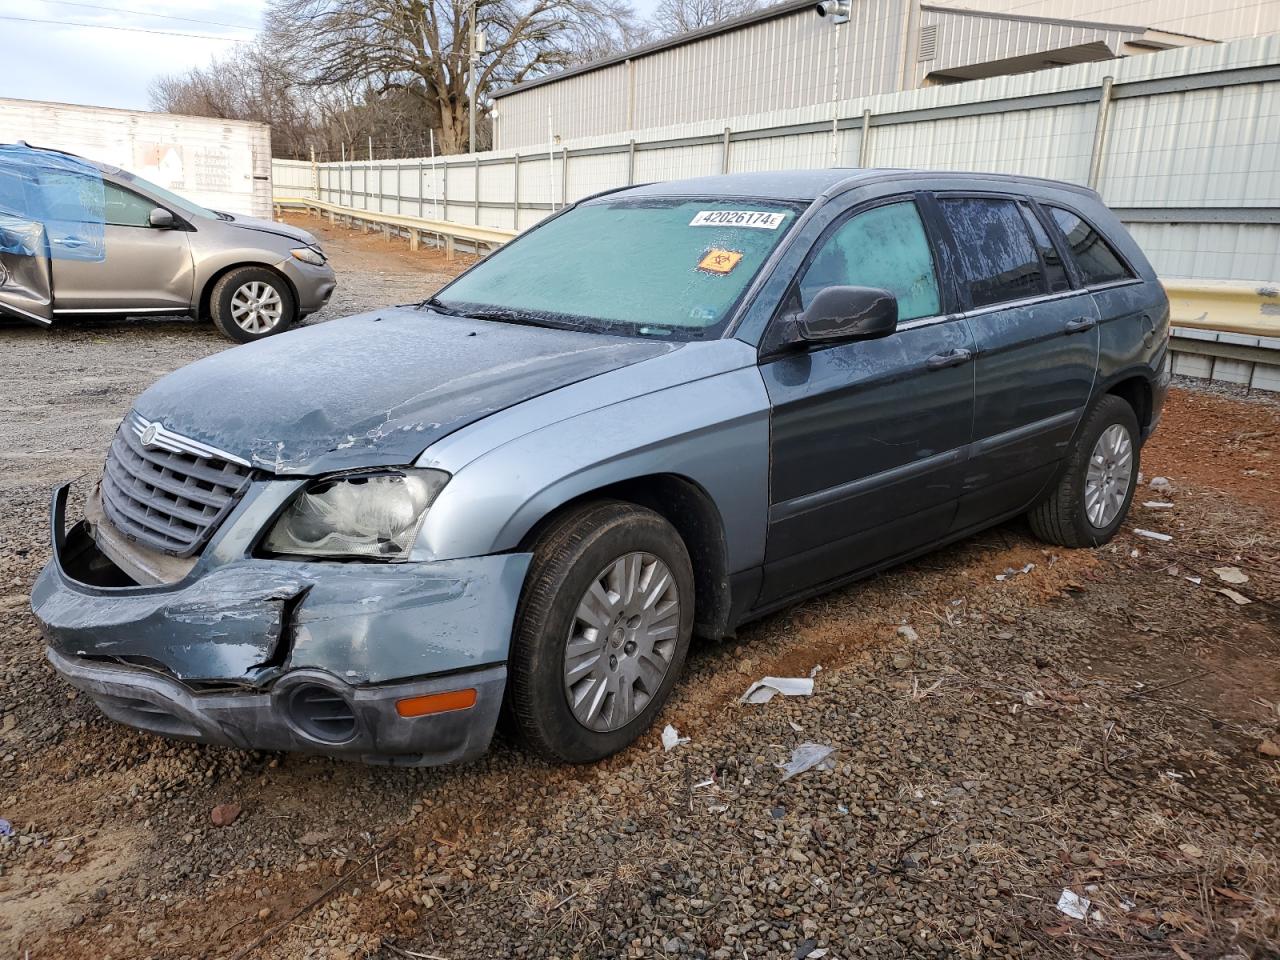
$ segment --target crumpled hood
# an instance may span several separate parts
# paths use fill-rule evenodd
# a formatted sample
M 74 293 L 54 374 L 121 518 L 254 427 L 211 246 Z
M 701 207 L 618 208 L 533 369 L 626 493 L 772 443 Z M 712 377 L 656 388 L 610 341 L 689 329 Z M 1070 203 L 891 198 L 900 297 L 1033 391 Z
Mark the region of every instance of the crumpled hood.
M 296 240 L 306 245 L 318 246 L 319 242 L 315 236 L 304 229 L 285 223 L 235 214 L 233 220 L 230 225 L 256 231 L 274 234 Z
M 410 464 L 433 442 L 463 426 L 512 405 L 584 379 L 679 349 L 680 344 L 449 317 L 411 307 L 393 307 L 300 329 L 217 353 L 170 374 L 148 389 L 134 404 L 139 414 L 175 432 L 243 458 L 274 474 L 309 475 L 343 469 Z

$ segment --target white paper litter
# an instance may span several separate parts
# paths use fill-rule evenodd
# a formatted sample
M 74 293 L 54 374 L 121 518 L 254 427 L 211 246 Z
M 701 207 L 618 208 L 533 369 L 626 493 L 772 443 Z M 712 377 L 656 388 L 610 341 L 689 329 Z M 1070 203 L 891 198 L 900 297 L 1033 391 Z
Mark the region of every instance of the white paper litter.
M 1222 580 L 1227 583 L 1235 585 L 1242 585 L 1249 582 L 1249 577 L 1241 571 L 1238 567 L 1232 566 L 1221 566 L 1213 568 L 1213 572 Z
M 834 746 L 807 742 L 801 744 L 793 750 L 791 758 L 787 763 L 776 764 L 783 772 L 782 781 L 786 781 L 799 774 L 820 765 L 827 769 L 834 765 L 833 761 L 827 762 L 835 750 Z
M 715 785 L 715 781 L 714 778 L 707 778 L 692 785 L 692 789 L 699 789 Z
M 739 701 L 743 703 L 760 704 L 769 702 L 777 693 L 786 696 L 811 696 L 814 688 L 813 678 L 788 678 L 764 677 L 763 679 L 752 684 Z
M 1135 528 L 1133 532 L 1136 535 L 1149 539 L 1161 542 L 1167 542 L 1173 539 L 1171 535 L 1149 530 Z
M 809 678 L 814 678 L 818 673 L 822 671 L 823 667 L 820 665 L 814 665 L 808 674 Z
M 1192 583 L 1199 586 L 1202 582 L 1202 578 L 1199 576 L 1187 576 L 1185 579 Z
M 669 752 L 676 747 L 682 744 L 690 742 L 690 737 L 681 737 L 674 726 L 668 724 L 664 729 L 662 733 L 662 741 L 664 752 Z
M 995 576 L 996 582 L 1001 582 L 1018 575 L 1025 575 L 1034 569 L 1036 565 L 1033 563 L 1028 563 L 1021 568 L 1006 568 L 1003 573 Z
M 1172 509 L 1175 505 L 1171 502 L 1157 501 L 1147 501 L 1142 504 L 1145 508 L 1158 510 L 1165 509 Z
M 817 948 L 809 952 L 806 957 L 806 960 L 820 960 L 820 958 L 826 957 L 829 952 L 829 948 Z
M 1087 898 L 1079 896 L 1072 891 L 1064 888 L 1057 904 L 1057 909 L 1063 914 L 1078 920 L 1086 919 L 1092 902 Z

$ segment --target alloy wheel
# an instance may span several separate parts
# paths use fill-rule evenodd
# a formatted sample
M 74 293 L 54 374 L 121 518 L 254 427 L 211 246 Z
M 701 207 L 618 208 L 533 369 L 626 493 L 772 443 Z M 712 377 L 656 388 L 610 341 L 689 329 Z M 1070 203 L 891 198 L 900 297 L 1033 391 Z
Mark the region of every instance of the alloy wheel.
M 249 333 L 258 334 L 268 332 L 280 323 L 283 316 L 283 305 L 280 295 L 271 284 L 261 281 L 250 281 L 240 286 L 231 297 L 230 306 L 232 318 L 237 326 Z
M 1117 518 L 1127 496 L 1132 475 L 1133 455 L 1133 444 L 1128 430 L 1122 424 L 1114 423 L 1104 430 L 1096 442 L 1090 457 L 1085 484 L 1085 509 L 1088 520 L 1096 529 L 1105 529 Z

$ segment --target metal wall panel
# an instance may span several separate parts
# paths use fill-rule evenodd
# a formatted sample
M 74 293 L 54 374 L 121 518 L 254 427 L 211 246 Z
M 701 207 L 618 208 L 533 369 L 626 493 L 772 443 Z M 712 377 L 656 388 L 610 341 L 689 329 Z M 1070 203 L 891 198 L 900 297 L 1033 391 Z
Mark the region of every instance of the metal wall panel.
M 1100 190 L 1114 206 L 1280 206 L 1280 83 L 1273 82 L 1120 100 L 1113 105 Z
M 1161 276 L 1215 279 L 1254 280 L 1272 283 L 1280 282 L 1280 224 L 1172 224 L 1134 223 L 1127 226 Z
M 1019 20 L 985 16 L 976 12 L 953 12 L 925 9 L 922 13 L 922 24 L 936 26 L 936 53 L 933 60 L 917 64 L 917 81 L 922 82 L 929 71 L 940 71 L 1086 44 L 1103 43 L 1112 53 L 1119 54 L 1125 41 L 1141 34 L 1141 29 L 1108 29 L 1090 25 Z
M 970 170 L 1025 174 L 1084 183 L 1087 179 L 1097 108 L 1093 103 L 954 118 L 872 128 L 868 165 L 873 166 Z
M 1115 0 L 982 0 L 981 7 L 987 11 L 1091 21 L 1113 24 L 1140 25 L 1212 39 L 1224 40 L 1255 36 L 1280 30 L 1280 0 Z M 972 0 L 929 0 L 934 4 L 942 6 L 969 7 Z
M 1280 282 L 1280 35 L 1218 45 L 1189 47 L 1148 56 L 766 112 L 723 120 L 671 125 L 627 135 L 584 139 L 559 145 L 552 160 L 540 148 L 519 154 L 518 212 L 514 150 L 482 154 L 479 222 L 526 229 L 568 199 L 627 184 L 630 137 L 636 138 L 634 180 L 640 182 L 715 174 L 724 166 L 724 127 L 731 128 L 729 167 L 734 171 L 858 164 L 863 110 L 873 115 L 867 141 L 868 165 L 1001 171 L 1083 182 L 1088 178 L 1103 77 L 1115 76 L 1115 97 L 1100 162 L 1102 196 L 1126 218 L 1158 269 L 1169 276 Z M 427 217 L 475 222 L 475 157 L 462 156 L 422 162 Z M 366 175 L 367 163 L 320 165 L 321 198 L 361 209 L 371 205 L 365 183 L 377 189 L 377 175 Z M 404 179 L 413 171 L 399 174 L 401 209 L 411 213 L 415 195 Z M 832 155 L 831 117 L 841 121 Z M 388 172 L 383 186 L 394 194 L 396 179 Z M 416 161 L 388 161 L 379 165 L 410 167 Z

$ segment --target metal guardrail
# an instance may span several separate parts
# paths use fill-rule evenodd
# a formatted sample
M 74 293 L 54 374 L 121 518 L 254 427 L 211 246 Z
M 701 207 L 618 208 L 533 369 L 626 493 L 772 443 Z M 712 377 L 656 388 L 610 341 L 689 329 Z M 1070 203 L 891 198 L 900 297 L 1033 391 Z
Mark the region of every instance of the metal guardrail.
M 1222 333 L 1231 333 L 1257 337 L 1280 337 L 1280 286 L 1236 281 L 1214 281 L 1170 278 L 1161 281 L 1169 298 L 1173 326 Z
M 448 259 L 454 259 L 457 241 L 468 243 L 478 251 L 482 245 L 492 250 L 517 236 L 517 231 L 357 209 L 308 198 L 275 198 L 273 202 L 277 216 L 282 209 L 302 209 L 317 215 L 327 215 L 331 223 L 341 219 L 351 224 L 364 223 L 367 229 L 373 226 L 380 227 L 386 236 L 406 234 L 412 250 L 418 250 L 423 237 L 434 237 L 442 240 Z
M 1172 330 L 1170 344 L 1174 372 L 1193 377 L 1233 383 L 1246 388 L 1280 391 L 1280 285 L 1225 281 L 1212 281 L 1168 278 L 1162 281 L 1170 300 Z

